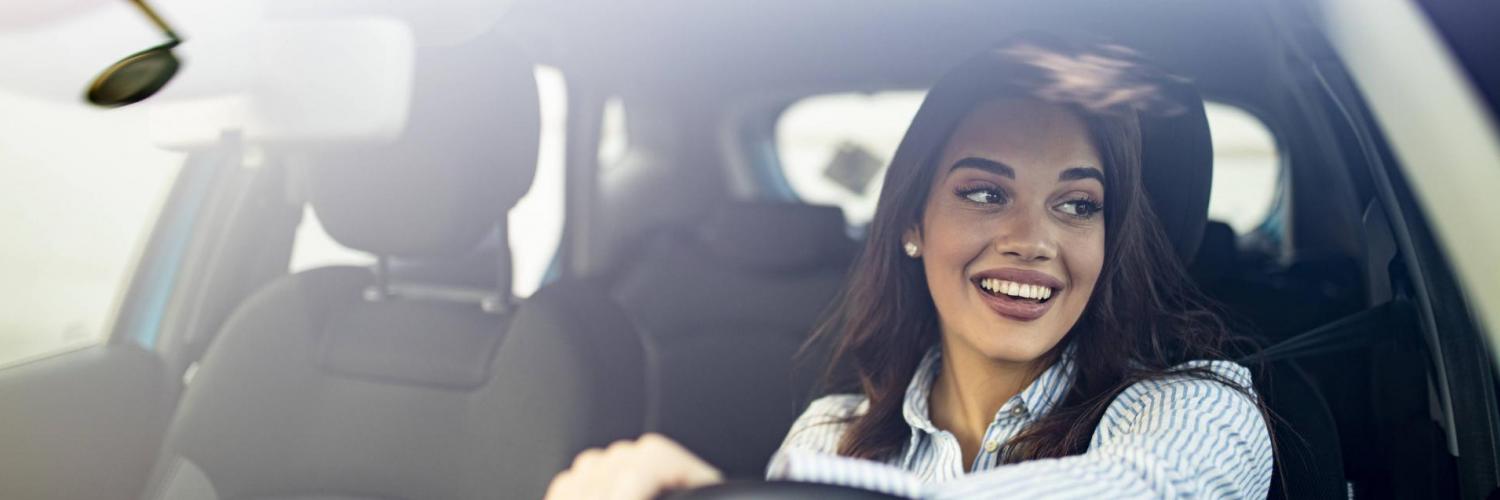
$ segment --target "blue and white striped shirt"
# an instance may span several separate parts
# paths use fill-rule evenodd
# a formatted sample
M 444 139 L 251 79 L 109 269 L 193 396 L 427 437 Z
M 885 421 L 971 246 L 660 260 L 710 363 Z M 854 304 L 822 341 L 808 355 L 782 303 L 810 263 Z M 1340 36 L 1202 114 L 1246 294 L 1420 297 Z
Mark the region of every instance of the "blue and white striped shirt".
M 957 437 L 934 426 L 929 417 L 929 395 L 941 363 L 940 349 L 934 348 L 923 358 L 905 394 L 903 416 L 912 433 L 901 454 L 884 463 L 835 456 L 837 447 L 851 416 L 862 414 L 869 405 L 863 396 L 847 394 L 818 398 L 796 422 L 769 466 L 768 478 L 844 485 L 914 498 L 965 498 L 988 497 L 1037 498 L 1164 498 L 1168 497 L 1265 498 L 1272 475 L 1272 446 L 1267 426 L 1254 401 L 1222 383 L 1183 375 L 1137 383 L 1124 390 L 1107 408 L 1085 454 L 1001 465 L 1007 442 L 1061 401 L 1073 378 L 1073 349 L 1069 349 L 1031 385 L 1002 405 L 984 435 L 981 448 L 966 474 Z M 1248 369 L 1228 361 L 1192 361 L 1180 367 L 1204 367 L 1244 387 L 1252 387 Z

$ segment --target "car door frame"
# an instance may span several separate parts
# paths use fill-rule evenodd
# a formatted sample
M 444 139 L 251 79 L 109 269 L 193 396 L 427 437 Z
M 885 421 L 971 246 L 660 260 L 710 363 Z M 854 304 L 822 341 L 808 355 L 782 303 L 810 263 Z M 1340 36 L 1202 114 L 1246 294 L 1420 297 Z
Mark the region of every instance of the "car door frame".
M 1344 125 L 1352 128 L 1362 161 L 1369 167 L 1374 195 L 1387 216 L 1404 269 L 1410 279 L 1418 323 L 1431 356 L 1430 378 L 1434 417 L 1444 429 L 1448 452 L 1455 457 L 1459 496 L 1482 499 L 1500 484 L 1500 412 L 1497 408 L 1495 370 L 1500 333 L 1490 327 L 1500 314 L 1500 280 L 1484 278 L 1495 265 L 1492 256 L 1500 253 L 1500 232 L 1466 216 L 1464 202 L 1479 192 L 1500 190 L 1500 146 L 1493 119 L 1420 10 L 1405 2 L 1390 0 L 1323 0 L 1312 18 L 1323 40 L 1301 40 L 1305 50 L 1334 57 L 1308 57 Z M 1433 119 L 1461 123 L 1462 134 L 1434 128 Z M 1458 182 L 1434 180 L 1448 175 L 1460 178 Z M 1430 106 L 1425 111 L 1412 106 Z

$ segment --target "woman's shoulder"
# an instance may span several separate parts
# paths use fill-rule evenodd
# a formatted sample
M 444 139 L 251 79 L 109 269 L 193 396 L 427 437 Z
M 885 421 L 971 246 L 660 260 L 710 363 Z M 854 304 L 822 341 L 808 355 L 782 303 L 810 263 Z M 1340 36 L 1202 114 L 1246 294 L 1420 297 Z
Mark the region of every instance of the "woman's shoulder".
M 1179 373 L 1176 377 L 1190 376 L 1191 372 L 1196 371 L 1211 373 L 1226 380 L 1243 387 L 1249 388 L 1253 382 L 1250 369 L 1245 366 L 1230 360 L 1191 360 L 1175 366 L 1169 371 Z
M 1227 360 L 1193 360 L 1173 366 L 1164 375 L 1139 381 L 1125 388 L 1116 398 L 1107 411 L 1107 417 L 1117 417 L 1140 413 L 1148 414 L 1167 409 L 1208 411 L 1218 413 L 1259 413 L 1251 371 L 1243 365 Z
M 852 420 L 868 410 L 868 401 L 865 396 L 856 394 L 834 394 L 815 399 L 793 424 L 782 445 L 782 449 L 803 449 L 825 453 L 834 453 L 847 427 Z
M 1247 367 L 1229 360 L 1191 360 L 1176 365 L 1164 371 L 1161 375 L 1145 379 L 1135 383 L 1125 389 L 1125 393 L 1173 391 L 1188 389 L 1201 392 L 1207 390 L 1215 392 L 1222 390 L 1234 392 L 1247 392 L 1253 394 L 1253 380 L 1251 372 Z

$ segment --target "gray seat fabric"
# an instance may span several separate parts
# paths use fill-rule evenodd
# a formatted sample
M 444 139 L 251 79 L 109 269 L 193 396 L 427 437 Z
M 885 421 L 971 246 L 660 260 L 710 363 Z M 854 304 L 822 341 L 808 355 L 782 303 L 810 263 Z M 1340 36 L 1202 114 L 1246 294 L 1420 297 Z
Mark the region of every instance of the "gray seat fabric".
M 845 219 L 838 208 L 790 204 L 745 202 L 726 204 L 696 230 L 667 232 L 649 242 L 639 259 L 623 272 L 612 290 L 641 333 L 648 350 L 650 420 L 646 428 L 675 438 L 732 477 L 762 478 L 766 463 L 806 401 L 812 387 L 822 374 L 823 365 L 795 362 L 794 357 L 841 286 L 857 247 L 846 233 Z
M 485 279 L 457 282 L 394 275 L 379 268 L 333 267 L 300 272 L 272 282 L 236 309 L 208 349 L 171 422 L 147 498 L 325 498 L 458 499 L 508 497 L 533 462 L 527 455 L 575 453 L 593 433 L 557 437 L 524 429 L 534 412 L 557 407 L 585 415 L 609 415 L 609 401 L 581 401 L 535 393 L 520 377 L 506 379 L 497 368 L 499 347 L 515 328 L 534 330 L 521 342 L 541 350 L 569 348 L 533 338 L 565 324 L 574 340 L 599 331 L 552 317 L 564 313 L 547 307 L 510 314 L 478 299 L 509 299 L 507 264 Z M 503 235 L 506 211 L 529 187 L 536 161 L 540 115 L 531 63 L 516 50 L 488 37 L 468 45 L 418 50 L 414 102 L 407 128 L 395 143 L 307 151 L 310 202 L 331 236 L 344 245 L 408 264 L 442 263 L 469 255 L 486 236 Z M 569 377 L 590 381 L 599 368 L 566 366 Z M 516 366 L 548 375 L 521 360 Z
M 498 436 L 466 431 L 498 417 L 501 395 L 472 383 L 490 369 L 489 352 L 503 332 L 503 318 L 464 304 L 388 302 L 365 303 L 360 293 L 374 281 L 368 269 L 346 267 L 311 270 L 273 283 L 242 306 L 228 322 L 204 358 L 169 428 L 159 492 L 147 498 L 173 498 L 164 494 L 182 490 L 177 480 L 192 478 L 175 472 L 183 461 L 197 469 L 219 498 L 230 499 L 324 494 L 376 498 L 476 498 L 497 465 Z M 401 324 L 370 328 L 380 318 L 401 318 Z M 376 342 L 361 342 L 368 333 Z

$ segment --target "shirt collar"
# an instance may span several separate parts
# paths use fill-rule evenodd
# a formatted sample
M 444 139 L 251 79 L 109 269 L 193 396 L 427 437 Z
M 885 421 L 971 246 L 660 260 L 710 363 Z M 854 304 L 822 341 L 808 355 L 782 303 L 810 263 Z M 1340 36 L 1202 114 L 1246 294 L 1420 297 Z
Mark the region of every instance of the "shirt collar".
M 998 421 L 1002 416 L 1018 407 L 1023 408 L 1029 420 L 1045 415 L 1065 396 L 1074 376 L 1075 345 L 1068 345 L 1057 360 L 1025 389 L 1002 405 L 994 419 Z M 930 401 L 931 389 L 941 367 L 941 347 L 935 345 L 924 355 L 907 388 L 903 406 L 903 418 L 910 427 L 930 433 L 937 433 L 937 429 L 930 419 Z

